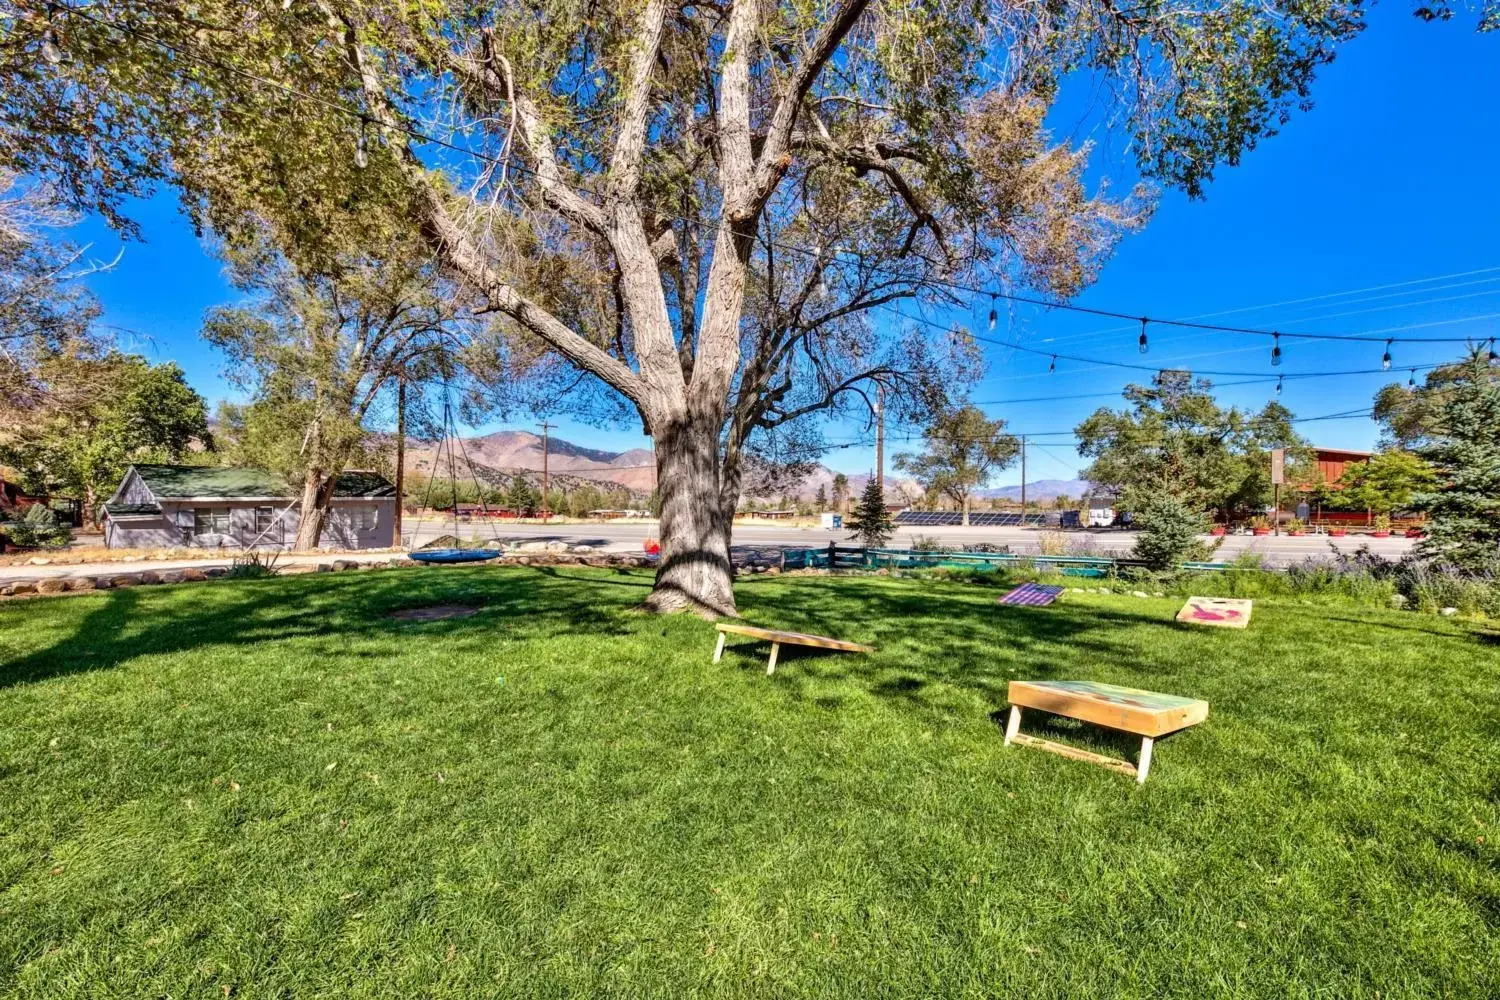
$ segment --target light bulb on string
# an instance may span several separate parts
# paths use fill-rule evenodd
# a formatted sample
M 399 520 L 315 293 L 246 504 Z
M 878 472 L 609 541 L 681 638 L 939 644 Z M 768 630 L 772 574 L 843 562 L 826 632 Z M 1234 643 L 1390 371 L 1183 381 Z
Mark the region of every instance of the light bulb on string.
M 63 60 L 63 54 L 56 42 L 53 29 L 49 26 L 44 31 L 42 36 L 41 55 L 46 62 L 52 65 L 59 65 Z
M 1413 388 L 1416 386 L 1415 375 L 1415 368 L 1412 368 L 1409 375 L 1408 386 Z
M 356 144 L 353 164 L 359 169 L 364 169 L 368 166 L 367 143 L 367 119 L 361 115 L 360 124 L 360 129 Z
M 1282 350 L 1279 343 L 1279 333 L 1273 333 L 1273 347 L 1270 362 L 1272 366 L 1279 366 L 1282 361 Z
M 1500 360 L 1500 354 L 1497 354 L 1495 347 L 1495 338 L 1491 337 L 1489 340 L 1489 351 L 1488 360 L 1492 363 Z
M 54 3 L 47 3 L 46 8 L 47 24 L 42 33 L 41 55 L 46 62 L 52 65 L 59 65 L 63 60 L 63 53 L 57 43 L 53 22 L 58 9 Z
M 1148 346 L 1147 325 L 1149 321 L 1147 317 L 1142 317 L 1140 321 L 1141 323 L 1141 331 L 1138 340 L 1139 351 L 1142 355 L 1148 352 Z
M 1278 376 L 1275 387 L 1275 392 L 1277 396 L 1281 396 L 1283 389 L 1283 376 Z
M 1381 360 L 1382 370 L 1389 371 L 1392 364 L 1392 357 L 1390 352 L 1390 348 L 1394 339 L 1388 339 L 1386 343 L 1386 348 Z
M 1056 355 L 1053 355 L 1049 364 L 1049 374 L 1054 374 L 1056 369 L 1056 363 L 1057 359 Z
M 823 261 L 824 246 L 818 245 L 815 249 L 815 265 L 818 270 L 818 277 L 816 287 L 817 295 L 821 298 L 828 298 L 829 291 L 824 272 Z
M 998 319 L 995 294 L 991 294 L 991 306 L 988 317 L 988 331 L 992 333 L 995 331 L 997 324 L 997 317 Z

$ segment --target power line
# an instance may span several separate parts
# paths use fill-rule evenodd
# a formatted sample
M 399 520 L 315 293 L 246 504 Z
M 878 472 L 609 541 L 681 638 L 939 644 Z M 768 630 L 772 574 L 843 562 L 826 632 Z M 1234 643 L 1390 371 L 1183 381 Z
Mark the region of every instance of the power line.
M 1403 343 L 1469 343 L 1473 338 L 1383 337 L 1376 335 L 1391 331 L 1377 331 L 1361 334 L 1322 334 L 1282 331 L 1208 323 L 1185 319 L 1166 319 L 1024 295 L 938 278 L 923 278 L 921 283 L 981 297 L 988 296 L 993 306 L 997 300 L 1141 323 L 1140 341 L 1143 351 L 1147 345 L 1147 327 L 1152 324 L 1201 331 L 1294 339 L 1336 341 Z M 211 67 L 315 103 L 367 125 L 371 120 L 369 113 L 300 90 L 285 83 L 260 76 L 207 57 L 185 51 L 157 37 L 63 3 L 49 4 L 49 10 L 71 15 L 154 44 L 177 57 Z M 379 125 L 410 138 L 538 178 L 541 174 L 532 168 L 433 136 L 401 122 L 383 123 Z M 847 265 L 846 257 L 857 257 L 868 271 L 907 278 L 905 274 L 887 267 L 868 264 L 864 254 L 840 249 L 827 258 L 830 264 Z M 816 258 L 821 264 L 826 253 L 772 241 L 753 233 L 749 235 L 766 245 Z M 713 224 L 660 212 L 661 218 L 707 229 L 722 229 L 722 220 Z M 590 197 L 596 197 L 595 191 L 557 179 L 553 181 Z

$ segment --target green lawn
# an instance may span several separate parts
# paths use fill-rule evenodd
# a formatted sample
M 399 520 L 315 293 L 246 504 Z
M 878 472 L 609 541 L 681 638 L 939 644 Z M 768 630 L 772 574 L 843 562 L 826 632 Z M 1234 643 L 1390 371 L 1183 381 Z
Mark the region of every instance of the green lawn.
M 750 578 L 738 590 L 749 622 L 826 632 L 880 646 L 872 657 L 785 654 L 775 678 L 763 675 L 764 647 L 735 644 L 715 666 L 708 623 L 633 614 L 650 580 L 610 571 L 466 568 L 392 571 L 128 590 L 0 605 L 0 995 L 34 997 L 631 997 L 1493 997 L 1500 994 L 1500 648 L 1494 631 L 1437 617 L 1260 600 L 1250 631 L 1195 630 L 1170 620 L 1180 600 L 1072 594 L 1052 609 L 996 608 L 992 588 L 875 578 Z M 1148 785 L 1054 755 L 1001 746 L 1006 681 L 1013 678 L 1090 678 L 1207 698 L 1207 723 L 1159 742 Z M 476 616 L 414 625 L 389 619 L 390 610 L 446 602 L 482 603 Z M 1116 753 L 1125 743 L 1058 723 L 1051 736 Z

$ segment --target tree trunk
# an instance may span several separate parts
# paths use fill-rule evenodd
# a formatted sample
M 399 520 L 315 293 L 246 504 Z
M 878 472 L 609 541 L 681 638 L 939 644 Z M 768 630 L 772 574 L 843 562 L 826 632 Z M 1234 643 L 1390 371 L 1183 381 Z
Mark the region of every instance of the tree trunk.
M 652 425 L 656 435 L 661 512 L 659 529 L 661 553 L 654 589 L 645 602 L 645 609 L 656 612 L 690 610 L 709 618 L 736 614 L 730 546 L 731 517 L 725 515 L 721 494 L 718 430 L 721 421 L 707 417 L 686 415 L 664 426 Z
M 316 549 L 319 543 L 331 499 L 334 476 L 324 474 L 323 469 L 309 468 L 305 475 L 300 508 L 300 516 L 297 533 L 293 548 L 298 551 L 310 551 Z
M 970 525 L 970 496 L 966 493 L 963 498 L 962 505 L 962 525 L 966 527 Z

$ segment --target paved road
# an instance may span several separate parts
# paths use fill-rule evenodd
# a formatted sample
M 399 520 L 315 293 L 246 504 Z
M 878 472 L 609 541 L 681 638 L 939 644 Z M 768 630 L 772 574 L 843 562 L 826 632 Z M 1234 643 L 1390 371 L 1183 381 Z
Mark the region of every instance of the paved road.
M 1225 536 L 1215 558 L 1228 561 L 1247 549 L 1262 554 L 1268 563 L 1281 564 L 1329 554 L 1329 545 L 1350 553 L 1366 543 L 1375 554 L 1394 559 L 1409 551 L 1413 541 L 1403 538 L 1375 539 L 1352 536 L 1342 538 L 1270 536 L 1245 536 Z M 537 540 L 554 538 L 575 543 L 602 544 L 619 551 L 639 551 L 644 539 L 658 535 L 656 523 L 617 523 L 561 525 L 506 525 L 479 523 L 461 525 L 463 537 Z M 1039 553 L 1042 532 L 1032 527 L 953 527 L 901 528 L 890 544 L 898 548 L 910 548 L 918 537 L 936 539 L 943 547 L 961 548 L 964 544 L 987 543 L 1006 545 L 1016 553 Z M 796 526 L 735 524 L 733 541 L 736 546 L 759 547 L 825 547 L 832 541 L 850 545 L 848 532 Z M 1125 555 L 1135 543 L 1135 533 L 1119 531 L 1065 532 L 1070 550 Z M 420 526 L 419 536 L 422 541 L 453 531 L 451 521 L 443 527 L 431 522 Z
M 461 537 L 526 541 L 557 540 L 606 546 L 611 551 L 639 553 L 646 538 L 656 536 L 658 529 L 655 523 L 620 523 L 549 525 L 495 525 L 480 523 L 462 525 Z M 1228 560 L 1247 550 L 1259 552 L 1269 565 L 1286 565 L 1310 557 L 1328 556 L 1330 544 L 1348 553 L 1367 543 L 1373 552 L 1387 558 L 1399 558 L 1409 550 L 1413 542 L 1404 538 L 1381 539 L 1267 536 L 1227 536 L 1214 558 Z M 935 538 L 942 546 L 957 549 L 964 545 L 983 542 L 1006 545 L 1015 553 L 1039 553 L 1040 530 L 1014 527 L 945 527 L 899 530 L 891 546 L 909 548 L 918 537 Z M 58 577 L 229 565 L 232 553 L 219 560 L 173 560 L 37 566 L 0 566 L 0 582 Z M 848 545 L 848 532 L 790 526 L 740 524 L 734 528 L 734 543 L 737 548 L 760 549 L 826 547 L 831 540 Z M 1087 554 L 1126 554 L 1135 542 L 1133 532 L 1097 531 L 1067 533 L 1069 550 Z M 281 557 L 280 564 L 325 562 L 337 557 L 373 562 L 389 560 L 395 552 L 371 553 L 291 555 Z M 452 524 L 429 521 L 415 527 L 419 543 L 452 531 Z

